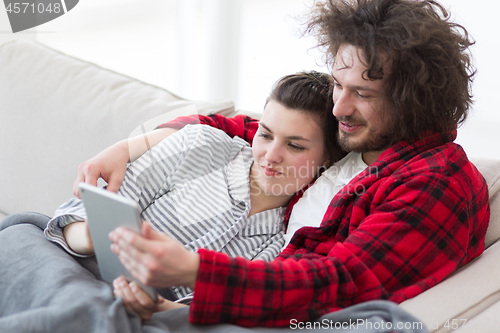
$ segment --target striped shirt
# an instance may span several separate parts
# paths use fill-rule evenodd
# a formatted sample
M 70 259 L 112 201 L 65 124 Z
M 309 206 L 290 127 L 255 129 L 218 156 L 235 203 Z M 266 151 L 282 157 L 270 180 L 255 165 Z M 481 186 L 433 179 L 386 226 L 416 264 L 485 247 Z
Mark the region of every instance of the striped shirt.
M 259 259 L 269 261 L 273 259 L 279 254 L 284 242 L 283 236 L 284 230 L 283 224 L 284 208 L 278 208 L 264 211 L 248 217 L 250 206 L 249 172 L 253 161 L 252 150 L 246 142 L 239 138 L 231 138 L 221 131 L 205 125 L 190 125 L 167 138 L 138 159 L 129 165 L 122 185 L 118 193 L 139 203 L 142 210 L 142 217 L 151 223 L 153 228 L 178 240 L 192 251 L 202 248 L 225 253 L 232 257 L 240 256 L 250 260 Z M 69 248 L 62 233 L 62 228 L 71 223 L 84 220 L 86 215 L 82 200 L 72 199 L 57 209 L 53 218 L 49 222 L 44 234 L 48 239 L 60 244 L 70 253 L 77 256 L 82 256 Z M 173 288 L 179 298 L 191 292 L 186 288 Z

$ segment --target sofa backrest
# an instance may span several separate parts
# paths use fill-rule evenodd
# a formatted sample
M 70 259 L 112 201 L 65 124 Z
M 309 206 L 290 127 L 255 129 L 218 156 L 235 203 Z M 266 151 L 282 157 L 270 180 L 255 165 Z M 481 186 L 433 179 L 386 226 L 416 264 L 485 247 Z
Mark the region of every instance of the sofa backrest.
M 78 165 L 112 144 L 131 135 L 149 130 L 161 123 L 179 115 L 196 113 L 205 114 L 218 112 L 228 114 L 234 112 L 234 104 L 230 101 L 199 102 L 185 100 L 163 89 L 111 71 L 61 53 L 39 44 L 25 41 L 16 41 L 0 46 L 0 213 L 9 214 L 25 211 L 36 211 L 51 215 L 58 206 L 72 197 L 72 188 Z
M 487 248 L 500 239 L 500 164 L 500 160 L 478 158 L 476 159 L 472 159 L 473 162 L 484 177 L 488 185 L 489 192 L 490 212 L 490 223 L 487 232 L 485 242 L 486 249 Z

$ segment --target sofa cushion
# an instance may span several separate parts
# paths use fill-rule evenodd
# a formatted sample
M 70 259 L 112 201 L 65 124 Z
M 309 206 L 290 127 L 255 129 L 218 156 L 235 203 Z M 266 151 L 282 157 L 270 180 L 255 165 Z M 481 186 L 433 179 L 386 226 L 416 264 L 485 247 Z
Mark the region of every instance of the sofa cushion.
M 488 185 L 489 192 L 490 214 L 490 223 L 487 232 L 484 246 L 489 247 L 500 238 L 500 164 L 500 160 L 480 158 L 471 160 L 473 162 L 484 177 Z
M 188 101 L 165 90 L 66 55 L 39 44 L 25 41 L 17 41 L 1 45 L 0 53 L 0 213 L 9 214 L 24 211 L 35 211 L 51 215 L 57 207 L 72 196 L 72 188 L 78 165 L 113 143 L 144 130 L 148 130 L 167 120 L 183 114 L 234 113 L 234 104 L 230 101 L 200 102 Z
M 498 315 L 500 312 L 500 302 L 497 302 L 487 309 L 480 313 L 472 319 L 467 321 L 463 320 L 459 320 L 455 321 L 459 327 L 456 333 L 498 333 L 500 325 L 500 318 Z
M 448 320 L 457 319 L 471 320 L 500 300 L 500 266 L 497 261 L 500 256 L 500 242 L 491 246 L 479 257 L 460 269 L 451 276 L 439 284 L 414 298 L 406 301 L 401 304 L 403 308 L 421 320 L 428 328 L 430 332 L 449 332 L 444 326 Z

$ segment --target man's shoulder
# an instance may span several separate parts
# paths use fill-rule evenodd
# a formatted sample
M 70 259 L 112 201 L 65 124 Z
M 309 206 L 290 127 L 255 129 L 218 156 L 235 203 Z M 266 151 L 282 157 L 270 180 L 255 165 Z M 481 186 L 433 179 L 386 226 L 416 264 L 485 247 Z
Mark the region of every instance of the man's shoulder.
M 238 137 L 231 137 L 223 131 L 217 128 L 200 124 L 189 124 L 179 131 L 182 132 L 186 135 L 191 137 L 202 143 L 226 143 L 240 147 L 249 146 L 247 142 L 242 139 Z
M 413 158 L 410 164 L 411 165 L 419 166 L 430 171 L 443 173 L 445 177 L 464 170 L 462 168 L 472 165 L 471 161 L 468 159 L 467 155 L 461 146 L 453 142 L 449 142 L 447 143 L 419 153 L 415 158 Z
M 404 163 L 391 174 L 392 178 L 396 178 L 403 181 L 419 177 L 423 179 L 427 177 L 448 185 L 450 188 L 454 188 L 461 191 L 468 190 L 475 191 L 479 188 L 482 188 L 485 183 L 484 178 L 471 161 L 461 146 L 453 142 L 449 142 L 442 145 L 421 152 Z

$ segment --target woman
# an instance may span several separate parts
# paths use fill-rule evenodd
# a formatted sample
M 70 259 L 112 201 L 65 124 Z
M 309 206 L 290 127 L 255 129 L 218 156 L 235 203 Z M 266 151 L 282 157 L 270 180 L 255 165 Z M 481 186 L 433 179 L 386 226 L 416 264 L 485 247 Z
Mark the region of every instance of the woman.
M 338 149 L 334 138 L 326 133 L 336 133 L 336 123 L 332 114 L 331 77 L 326 74 L 311 72 L 285 76 L 278 81 L 266 103 L 264 112 L 252 148 L 240 138 L 230 138 L 224 133 L 211 127 L 200 125 L 188 126 L 160 143 L 129 166 L 119 193 L 137 201 L 143 210 L 142 215 L 154 228 L 178 240 L 191 251 L 201 248 L 223 252 L 233 257 L 239 256 L 251 260 L 257 259 L 272 260 L 278 255 L 283 245 L 283 219 L 284 209 L 293 195 L 308 185 L 328 163 L 336 161 L 341 153 Z M 82 201 L 73 199 L 60 207 L 44 232 L 49 239 L 60 244 L 69 252 L 78 256 L 90 255 L 94 251 L 85 220 L 86 216 Z M 185 296 L 191 292 L 188 287 L 173 288 L 173 296 L 168 289 L 160 291 L 161 295 L 173 300 Z M 131 306 L 126 304 L 129 310 L 136 312 Z

